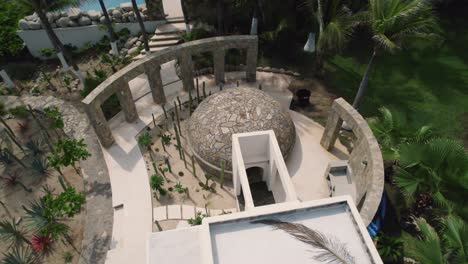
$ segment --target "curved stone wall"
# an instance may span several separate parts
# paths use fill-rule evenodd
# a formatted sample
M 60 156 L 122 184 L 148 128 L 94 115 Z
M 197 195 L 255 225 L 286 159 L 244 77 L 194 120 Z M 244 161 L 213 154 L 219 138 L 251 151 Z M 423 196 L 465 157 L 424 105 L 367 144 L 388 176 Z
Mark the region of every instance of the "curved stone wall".
M 357 205 L 364 223 L 367 225 L 371 222 L 380 204 L 384 186 L 384 171 L 382 155 L 378 143 L 366 121 L 353 107 L 342 98 L 335 100 L 331 108 L 324 133 L 321 140 L 321 145 L 328 150 L 333 149 L 340 129 L 344 120 L 351 128 L 357 139 L 354 148 L 350 154 L 349 161 L 349 165 L 352 171 L 357 193 Z
M 212 52 L 214 61 L 214 73 L 216 82 L 220 83 L 224 82 L 225 65 L 225 54 L 227 49 L 247 49 L 246 74 L 247 81 L 252 82 L 256 81 L 256 72 L 258 48 L 258 38 L 255 36 L 234 36 L 209 38 L 195 41 L 171 47 L 165 49 L 149 55 L 144 58 L 134 62 L 110 77 L 90 93 L 82 102 L 85 106 L 93 126 L 103 146 L 108 147 L 112 145 L 114 141 L 111 131 L 107 123 L 101 108 L 102 103 L 109 98 L 113 93 L 117 95 L 127 122 L 132 122 L 136 120 L 138 116 L 128 83 L 131 80 L 144 73 L 148 76 L 148 80 L 154 102 L 158 104 L 162 104 L 166 103 L 166 99 L 163 88 L 160 71 L 161 64 L 177 59 L 179 62 L 184 90 L 188 91 L 194 89 L 194 72 L 192 58 L 193 55 L 206 52 Z

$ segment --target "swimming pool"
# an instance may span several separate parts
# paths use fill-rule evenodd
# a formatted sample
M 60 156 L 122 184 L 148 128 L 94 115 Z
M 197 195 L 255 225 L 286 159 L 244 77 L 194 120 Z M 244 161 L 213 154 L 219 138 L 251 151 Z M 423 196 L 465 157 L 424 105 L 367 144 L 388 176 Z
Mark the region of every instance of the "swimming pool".
M 98 0 L 92 0 L 80 6 L 80 9 L 83 10 L 94 10 L 98 11 L 102 9 L 101 8 Z M 118 6 L 122 3 L 132 2 L 129 0 L 105 0 L 104 2 L 105 4 L 107 9 L 112 8 Z M 145 0 L 136 0 L 137 4 L 144 4 L 145 2 Z

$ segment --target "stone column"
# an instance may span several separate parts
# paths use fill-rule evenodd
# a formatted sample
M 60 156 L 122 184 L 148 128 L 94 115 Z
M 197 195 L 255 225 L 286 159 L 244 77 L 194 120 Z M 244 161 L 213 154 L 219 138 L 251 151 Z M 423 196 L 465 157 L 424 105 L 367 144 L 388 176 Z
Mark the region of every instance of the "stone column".
M 256 43 L 249 45 L 249 46 L 247 50 L 246 72 L 247 82 L 256 82 L 256 72 L 257 64 L 258 48 L 258 44 Z
M 224 83 L 225 81 L 225 50 L 223 49 L 217 49 L 213 52 L 214 70 L 215 80 L 216 84 Z
M 320 143 L 325 149 L 330 150 L 333 148 L 337 138 L 340 130 L 342 126 L 343 121 L 339 116 L 337 112 L 334 108 L 333 105 L 328 116 L 327 123 L 323 134 Z
M 126 121 L 130 123 L 135 121 L 138 117 L 138 114 L 136 108 L 128 82 L 122 80 L 118 82 L 119 87 L 121 87 L 117 93 L 116 93 L 125 116 Z
M 193 64 L 192 57 L 190 53 L 185 51 L 181 51 L 182 54 L 180 55 L 179 60 L 180 71 L 182 76 L 183 87 L 185 91 L 193 90 L 194 88 L 194 83 Z
M 110 147 L 114 142 L 114 138 L 111 130 L 109 126 L 102 110 L 100 102 L 98 103 L 94 103 L 86 107 L 86 109 L 92 125 L 93 126 L 98 137 L 102 145 L 106 148 Z
M 163 87 L 163 85 L 161 77 L 161 66 L 158 64 L 154 64 L 146 63 L 144 66 L 148 81 L 150 88 L 152 94 L 153 100 L 156 104 L 163 104 L 167 102 Z

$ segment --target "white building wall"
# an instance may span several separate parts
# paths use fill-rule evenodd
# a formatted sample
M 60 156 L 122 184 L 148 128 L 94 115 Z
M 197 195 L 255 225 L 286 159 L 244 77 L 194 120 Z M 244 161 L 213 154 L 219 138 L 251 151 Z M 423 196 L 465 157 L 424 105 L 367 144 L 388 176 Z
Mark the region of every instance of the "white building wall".
M 83 47 L 86 42 L 96 43 L 100 41 L 104 36 L 108 35 L 107 30 L 104 25 L 89 25 L 91 26 L 86 26 L 62 28 L 56 28 L 54 31 L 63 44 L 70 44 L 79 48 Z M 34 57 L 41 58 L 40 50 L 46 48 L 52 49 L 53 47 L 49 39 L 45 30 L 26 30 L 26 31 L 17 31 L 18 36 L 22 39 L 30 52 Z M 136 35 L 141 32 L 140 28 L 138 23 L 117 23 L 114 28 L 117 32 L 125 28 L 129 29 L 132 35 Z M 155 32 L 157 26 L 166 23 L 166 21 L 145 21 L 146 32 L 151 33 Z

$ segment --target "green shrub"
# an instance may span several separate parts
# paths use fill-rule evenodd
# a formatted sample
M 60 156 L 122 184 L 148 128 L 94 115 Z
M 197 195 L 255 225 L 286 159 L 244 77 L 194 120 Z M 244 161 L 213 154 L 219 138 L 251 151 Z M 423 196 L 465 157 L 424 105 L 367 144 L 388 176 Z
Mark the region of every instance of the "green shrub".
M 55 50 L 50 48 L 41 48 L 43 49 L 39 49 L 39 54 L 40 52 L 41 56 L 48 58 L 52 57 L 55 53 Z
M 22 105 L 10 109 L 9 111 L 14 117 L 24 119 L 22 118 L 27 118 L 29 116 L 29 112 L 26 106 Z
M 192 218 L 188 220 L 188 223 L 193 226 L 200 225 L 201 225 L 204 218 L 208 216 L 205 214 L 200 213 L 202 212 L 197 212 L 196 216 L 194 217 L 196 218 Z
M 147 132 L 145 132 L 145 133 L 139 136 L 138 139 L 138 143 L 142 146 L 147 148 L 151 145 L 152 139 L 151 135 Z
M 0 2 L 0 57 L 9 56 L 14 56 L 18 54 L 23 50 L 24 46 L 23 41 L 19 37 L 16 32 L 18 28 L 18 21 L 26 15 L 30 14 L 30 10 L 26 10 L 22 8 L 18 1 L 6 1 L 4 0 Z

